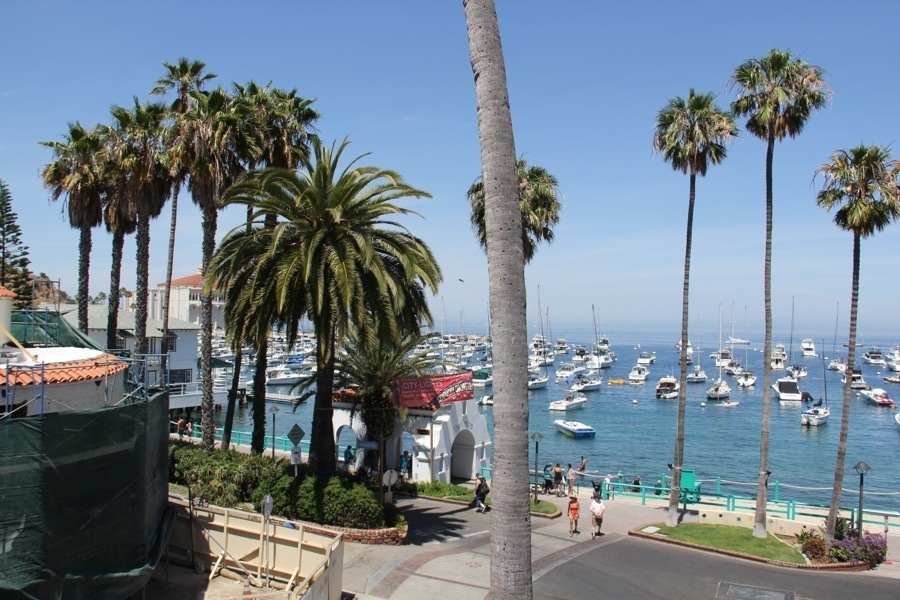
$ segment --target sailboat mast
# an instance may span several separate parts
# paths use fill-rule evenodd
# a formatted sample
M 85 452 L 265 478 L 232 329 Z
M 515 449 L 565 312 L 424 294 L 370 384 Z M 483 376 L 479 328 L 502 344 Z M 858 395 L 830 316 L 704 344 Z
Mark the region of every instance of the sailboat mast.
M 794 329 L 794 314 L 795 316 L 794 307 L 795 307 L 794 300 L 794 296 L 792 296 L 792 312 L 791 323 L 790 338 L 789 349 L 788 364 L 792 363 L 792 349 Z

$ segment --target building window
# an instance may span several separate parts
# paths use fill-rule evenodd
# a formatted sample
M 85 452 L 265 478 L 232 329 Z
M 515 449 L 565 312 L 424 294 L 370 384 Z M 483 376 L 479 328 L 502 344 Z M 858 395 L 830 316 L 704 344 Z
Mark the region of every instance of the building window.
M 168 332 L 168 353 L 172 353 L 177 351 L 177 344 L 178 336 L 172 332 Z
M 121 350 L 122 350 L 126 348 L 125 341 L 124 337 L 122 335 L 118 334 L 117 333 L 115 340 L 115 347 L 112 349 Z
M 174 369 L 170 370 L 169 379 L 170 383 L 187 383 L 192 381 L 192 369 Z

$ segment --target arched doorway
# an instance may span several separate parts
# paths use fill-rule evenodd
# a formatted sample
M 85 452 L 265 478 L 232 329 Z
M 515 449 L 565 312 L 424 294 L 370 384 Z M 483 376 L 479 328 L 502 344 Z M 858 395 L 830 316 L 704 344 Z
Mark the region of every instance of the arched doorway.
M 451 448 L 451 477 L 457 479 L 472 479 L 475 475 L 475 438 L 471 431 L 464 429 L 456 436 Z
M 348 425 L 340 425 L 335 432 L 335 447 L 337 463 L 342 465 L 345 461 L 344 459 L 347 446 L 352 447 L 354 458 L 358 460 L 360 454 L 357 448 L 358 438 L 356 433 L 352 427 Z M 347 468 L 355 468 L 355 464 L 350 465 L 343 465 Z M 355 459 L 354 463 L 358 464 Z

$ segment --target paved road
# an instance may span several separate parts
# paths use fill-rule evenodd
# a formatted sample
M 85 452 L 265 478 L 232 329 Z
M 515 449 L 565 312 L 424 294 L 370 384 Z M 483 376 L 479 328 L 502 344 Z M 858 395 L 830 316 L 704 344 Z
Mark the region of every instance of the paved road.
M 716 599 L 720 598 L 782 600 L 848 600 L 858 598 L 869 600 L 897 600 L 900 596 L 900 583 L 895 579 L 871 576 L 858 573 L 816 573 L 776 567 L 612 533 L 602 545 L 567 560 L 536 578 L 534 592 L 535 599 L 609 598 L 684 600 Z

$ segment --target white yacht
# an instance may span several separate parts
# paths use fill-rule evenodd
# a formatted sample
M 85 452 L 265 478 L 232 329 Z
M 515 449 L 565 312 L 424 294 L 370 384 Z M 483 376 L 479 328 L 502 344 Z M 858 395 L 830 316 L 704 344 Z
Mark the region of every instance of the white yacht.
M 859 367 L 854 367 L 851 377 L 850 384 L 851 389 L 858 389 L 862 390 L 867 388 L 868 386 L 863 376 Z M 841 383 L 847 383 L 846 368 L 844 371 L 844 375 L 841 380 Z
M 528 390 L 542 389 L 546 387 L 548 383 L 550 378 L 546 376 L 542 376 L 537 374 L 530 374 L 528 381 Z
M 692 372 L 687 374 L 687 383 L 704 383 L 707 379 L 707 375 L 700 365 L 695 365 Z
M 725 367 L 731 361 L 733 357 L 731 349 L 723 347 L 716 351 L 710 354 L 710 358 L 715 359 L 715 367 Z
M 886 362 L 884 356 L 881 351 L 877 346 L 871 346 L 867 352 L 862 355 L 862 360 L 870 364 L 874 365 L 885 366 Z
M 628 376 L 629 382 L 634 383 L 644 383 L 649 375 L 649 370 L 646 366 L 638 364 L 634 366 Z
M 678 392 L 680 388 L 679 382 L 672 374 L 660 377 L 655 393 L 656 397 L 666 399 L 673 399 L 678 397 Z
M 737 376 L 737 380 L 738 386 L 742 388 L 746 388 L 754 386 L 758 379 L 756 375 L 749 371 L 744 371 L 739 375 Z
M 783 404 L 788 403 L 800 403 L 803 398 L 798 386 L 796 380 L 790 377 L 785 377 L 777 380 L 772 386 L 777 396 L 779 402 Z
M 656 352 L 647 352 L 645 351 L 640 353 L 637 360 L 637 364 L 644 365 L 649 365 L 654 363 L 656 359 Z
M 813 339 L 811 338 L 804 338 L 801 343 L 802 357 L 818 357 Z
M 895 407 L 895 403 L 885 390 L 881 388 L 873 388 L 873 389 L 860 390 L 859 394 L 867 399 L 869 403 L 877 406 L 893 408 Z
M 554 411 L 566 411 L 579 409 L 583 409 L 587 399 L 583 396 L 575 394 L 567 394 L 564 399 L 551 402 L 549 406 L 549 410 Z
M 602 385 L 602 377 L 598 376 L 592 371 L 578 375 L 573 379 L 569 385 L 569 392 L 576 392 L 595 391 L 601 389 Z
M 561 379 L 565 379 L 571 376 L 580 374 L 586 372 L 586 367 L 582 365 L 577 365 L 573 363 L 560 363 L 559 367 L 555 373 L 557 378 Z
M 795 364 L 787 368 L 788 373 L 795 379 L 799 379 L 807 377 L 808 373 L 808 369 L 805 365 Z

